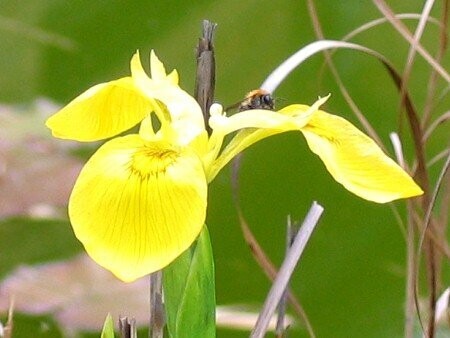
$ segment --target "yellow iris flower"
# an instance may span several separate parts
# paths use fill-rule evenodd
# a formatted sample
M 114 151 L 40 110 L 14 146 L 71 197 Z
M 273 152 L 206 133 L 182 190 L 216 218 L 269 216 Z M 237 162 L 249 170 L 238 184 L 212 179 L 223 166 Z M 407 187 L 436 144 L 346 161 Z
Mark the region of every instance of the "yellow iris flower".
M 320 99 L 311 106 L 291 105 L 277 112 L 266 110 L 247 110 L 228 117 L 217 103 L 211 107 L 209 123 L 213 133 L 208 137 L 201 109 L 195 100 L 178 86 L 178 75 L 176 71 L 167 74 L 163 64 L 151 51 L 151 79 L 143 69 L 137 52 L 131 60 L 131 76 L 94 86 L 76 98 L 61 110 L 47 120 L 47 125 L 55 137 L 80 141 L 94 141 L 112 137 L 141 122 L 139 134 L 132 134 L 111 139 L 101 146 L 85 165 L 76 182 L 69 201 L 69 215 L 75 234 L 93 259 L 124 281 L 131 281 L 165 267 L 191 245 L 200 232 L 205 220 L 207 204 L 207 185 L 234 156 L 255 142 L 272 135 L 296 129 L 304 135 L 311 150 L 319 156 L 334 179 L 353 193 L 365 199 L 381 203 L 422 194 L 421 190 L 409 175 L 381 151 L 376 143 L 343 118 L 318 110 L 327 98 Z M 224 136 L 237 132 L 228 144 L 223 146 Z

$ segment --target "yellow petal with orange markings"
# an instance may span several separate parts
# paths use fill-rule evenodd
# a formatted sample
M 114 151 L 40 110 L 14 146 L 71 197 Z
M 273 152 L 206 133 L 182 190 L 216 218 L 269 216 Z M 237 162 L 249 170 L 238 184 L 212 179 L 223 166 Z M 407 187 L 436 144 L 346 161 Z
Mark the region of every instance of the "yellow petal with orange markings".
M 301 129 L 311 150 L 321 158 L 327 169 L 336 181 L 342 184 L 347 190 L 364 199 L 380 203 L 385 203 L 393 200 L 421 195 L 423 191 L 405 171 L 382 151 L 371 138 L 364 134 L 349 122 L 342 118 L 322 111 L 316 111 L 305 127 Z
M 205 220 L 207 197 L 207 185 L 201 161 L 190 149 L 171 146 L 166 142 L 147 142 L 137 135 L 129 135 L 108 141 L 93 155 L 83 169 L 76 183 L 69 202 L 69 216 L 76 236 L 83 244 L 89 255 L 99 264 L 112 272 L 123 281 L 129 282 L 165 267 L 191 245 L 201 230 Z
M 51 129 L 54 136 L 60 138 L 81 141 L 94 141 L 111 137 L 133 127 L 147 116 L 153 109 L 151 102 L 137 90 L 134 82 L 131 77 L 126 77 L 115 81 L 99 84 L 89 89 L 69 103 L 69 104 L 47 120 L 46 125 Z

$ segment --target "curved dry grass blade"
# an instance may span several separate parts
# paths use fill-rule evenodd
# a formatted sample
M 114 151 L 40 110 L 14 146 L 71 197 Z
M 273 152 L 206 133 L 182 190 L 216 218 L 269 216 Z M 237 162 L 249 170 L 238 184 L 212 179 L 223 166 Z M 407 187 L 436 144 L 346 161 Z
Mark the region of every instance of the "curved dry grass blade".
M 341 48 L 360 51 L 374 57 L 384 65 L 397 87 L 401 89 L 401 77 L 389 61 L 381 54 L 369 48 L 357 44 L 333 40 L 319 40 L 305 46 L 292 55 L 276 68 L 266 79 L 260 87 L 270 92 L 274 92 L 284 79 L 296 68 L 307 59 L 313 55 L 325 50 Z M 428 189 L 428 178 L 425 165 L 425 159 L 422 141 L 422 132 L 420 122 L 417 114 L 409 95 L 405 95 L 405 106 L 413 138 L 418 163 L 417 174 L 419 183 L 425 192 L 425 203 Z
M 375 19 L 364 24 L 347 34 L 340 41 L 348 41 L 352 39 L 363 32 L 380 25 L 389 22 L 386 17 L 380 17 L 382 18 Z M 400 13 L 398 14 L 394 14 L 395 17 L 400 20 L 420 20 L 421 15 L 416 13 Z M 434 24 L 438 26 L 443 26 L 437 19 L 432 17 L 427 17 L 427 21 Z
M 446 227 L 450 226 L 449 222 L 450 212 L 450 171 L 447 171 L 446 177 L 443 180 L 443 188 L 441 188 L 441 193 L 440 210 L 440 214 L 439 218 L 443 227 L 443 232 L 448 231 L 445 227 Z M 450 146 L 448 149 L 448 154 L 450 157 Z M 447 244 L 447 249 L 449 243 L 447 242 L 443 242 Z M 449 259 L 450 261 L 450 256 Z
M 405 294 L 406 292 L 405 307 L 405 322 L 404 326 L 405 330 L 405 338 L 412 338 L 414 331 L 414 318 L 415 302 L 414 287 L 416 266 L 415 255 L 414 256 L 415 251 L 414 247 L 415 235 L 414 226 L 412 221 L 414 213 L 414 209 L 411 201 L 407 200 L 407 205 L 408 215 L 412 215 L 408 218 L 406 234 L 405 236 L 406 240 L 407 258 L 406 275 L 407 277 Z M 402 147 L 400 139 L 397 133 L 390 133 L 390 137 L 398 163 L 404 168 L 406 164 L 404 159 Z
M 438 126 L 445 122 L 450 121 L 450 111 L 447 111 L 436 119 L 428 128 L 424 133 L 423 138 L 423 142 L 426 143 L 426 142 Z
M 402 145 L 398 133 L 392 132 L 389 136 L 394 149 L 395 154 L 397 161 L 403 169 L 408 170 L 406 162 L 404 159 Z M 389 203 L 390 208 L 393 213 L 394 217 L 405 240 L 407 243 L 407 232 L 401 216 L 395 203 Z
M 268 325 L 269 325 L 270 319 L 279 303 L 285 289 L 310 237 L 317 224 L 324 209 L 318 204 L 314 202 L 309 211 L 298 233 L 295 238 L 291 248 L 288 253 L 270 290 L 256 324 L 255 327 L 250 336 L 252 338 L 263 338 Z
M 407 170 L 408 168 L 406 163 L 404 159 L 402 145 L 398 133 L 393 132 L 389 135 L 392 144 L 397 161 L 403 169 Z M 407 242 L 407 232 L 404 224 L 395 203 L 388 203 L 391 209 L 401 232 Z
M 436 60 L 441 63 L 444 57 L 448 44 L 447 45 L 448 37 L 448 26 L 449 16 L 450 0 L 443 0 L 441 22 L 439 36 L 439 48 L 436 56 Z M 437 72 L 433 69 L 430 75 L 427 88 L 427 94 L 424 107 L 422 123 L 423 126 L 427 126 L 431 117 L 434 96 L 437 85 L 438 76 Z M 446 87 L 449 88 L 450 86 Z
M 404 326 L 405 334 L 405 338 L 412 338 L 414 333 L 414 322 L 417 300 L 415 292 L 415 286 L 417 266 L 417 261 L 415 255 L 415 241 L 416 233 L 414 228 L 413 217 L 411 216 L 407 218 L 407 235 L 406 252 L 407 250 L 406 259 L 406 266 L 405 305 L 404 314 L 405 312 L 405 321 Z M 414 215 L 415 211 L 414 210 L 412 201 L 407 200 L 407 211 L 408 215 Z M 422 327 L 423 328 L 420 318 L 420 313 L 419 315 L 419 320 Z
M 395 17 L 395 15 L 386 3 L 382 0 L 373 0 L 373 2 L 380 11 L 389 21 L 398 32 L 412 45 L 414 45 L 414 38 L 409 31 L 405 25 Z M 445 81 L 450 82 L 450 76 L 440 64 L 418 43 L 416 46 L 417 51 L 441 76 Z
M 418 246 L 418 251 L 416 256 L 417 261 L 419 261 L 422 249 L 428 229 L 431 223 L 431 218 L 432 212 L 444 178 L 445 177 L 450 166 L 450 152 L 445 163 L 438 178 L 433 194 L 427 208 L 424 221 L 424 226 L 420 238 Z M 434 333 L 435 317 L 435 302 L 433 302 L 430 309 L 431 313 L 429 315 L 428 336 L 433 337 Z M 418 286 L 419 282 L 418 279 L 420 266 L 417 264 L 416 280 L 415 282 L 416 286 L 415 290 L 416 304 L 417 312 L 419 308 L 417 299 L 418 297 Z M 435 299 L 435 295 L 432 295 L 431 300 Z M 430 248 L 434 248 L 431 245 Z M 430 253 L 433 254 L 433 252 Z
M 413 37 L 413 41 L 410 46 L 408 53 L 407 59 L 403 73 L 401 86 L 400 91 L 400 107 L 404 106 L 405 99 L 405 95 L 408 84 L 417 47 L 422 36 L 427 21 L 430 15 L 431 10 L 434 4 L 434 0 L 426 0 L 419 22 Z
M 399 227 L 401 233 L 406 243 L 407 237 L 406 227 L 402 219 L 402 217 L 398 209 L 394 203 L 389 203 L 389 206 L 393 214 L 394 218 L 396 222 Z
M 406 164 L 404 159 L 402 147 L 400 139 L 397 133 L 393 132 L 389 134 L 391 142 L 393 146 L 397 161 L 402 168 L 407 169 Z
M 366 47 L 357 44 L 334 40 L 318 40 L 303 47 L 280 64 L 265 80 L 260 87 L 260 88 L 273 93 L 289 74 L 306 60 L 312 56 L 320 52 L 332 49 L 344 48 L 345 49 L 351 49 L 361 51 L 376 57 L 377 59 L 385 61 L 389 63 L 382 55 Z
M 425 235 L 428 240 L 432 241 L 439 253 L 443 255 L 449 260 L 450 260 L 450 247 L 446 243 L 442 241 L 442 238 L 438 236 L 438 235 L 431 232 L 429 232 Z M 419 227 L 419 225 L 423 223 L 423 219 L 416 212 L 413 214 L 415 225 L 416 223 L 416 231 L 419 231 L 419 233 L 424 229 Z
M 357 117 L 366 131 L 372 138 L 376 140 L 379 145 L 383 146 L 379 140 L 378 136 L 369 129 L 366 124 L 364 115 L 362 113 L 348 94 L 344 87 L 345 92 L 339 83 L 343 82 L 335 75 L 334 65 L 331 69 L 333 74 L 336 78 L 339 87 L 343 95 L 350 107 Z M 367 30 L 384 23 L 389 22 L 387 18 L 384 17 L 376 19 L 365 24 L 352 31 L 343 37 L 340 41 L 347 41 L 353 38 Z M 425 21 L 435 24 L 441 28 L 441 41 L 448 36 L 445 30 L 446 25 L 441 23 L 436 19 L 432 17 L 427 17 Z M 400 20 L 409 19 L 420 19 L 422 15 L 414 13 L 405 13 L 401 14 L 395 14 L 395 17 Z M 310 10 L 313 21 L 318 21 L 316 13 L 315 15 L 315 10 L 312 4 L 312 0 L 308 0 L 308 8 L 312 8 Z M 326 62 L 330 67 L 331 65 L 328 59 L 327 54 L 325 54 L 326 58 Z M 328 53 L 331 57 L 335 51 L 333 50 Z M 321 38 L 323 38 L 323 34 L 316 34 Z M 442 56 L 435 59 L 439 61 L 443 58 L 442 57 Z M 440 55 L 444 53 L 441 51 Z M 319 72 L 322 73 L 323 69 Z M 316 28 L 317 24 L 314 25 Z M 436 75 L 435 71 L 433 74 Z
M 386 17 L 380 17 L 382 18 L 375 19 L 364 24 L 358 27 L 340 39 L 340 41 L 348 41 L 352 39 L 358 35 L 370 29 L 383 24 L 389 22 Z M 416 13 L 401 13 L 396 15 L 394 16 L 400 20 L 420 20 L 421 15 Z M 446 38 L 447 34 L 445 30 L 445 27 L 440 21 L 433 17 L 428 17 L 426 22 L 432 23 L 438 26 L 441 30 L 442 33 Z M 334 50 L 329 52 L 330 55 L 332 55 L 336 52 Z M 310 2 L 311 0 L 307 0 Z
M 434 165 L 441 160 L 450 154 L 450 149 L 445 149 L 445 150 L 440 152 L 436 155 L 427 163 L 427 167 L 430 167 Z

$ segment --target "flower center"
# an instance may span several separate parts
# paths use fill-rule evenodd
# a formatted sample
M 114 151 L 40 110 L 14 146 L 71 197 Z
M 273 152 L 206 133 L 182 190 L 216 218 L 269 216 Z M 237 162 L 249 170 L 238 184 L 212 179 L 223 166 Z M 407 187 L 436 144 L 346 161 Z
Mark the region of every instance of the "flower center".
M 131 164 L 132 172 L 144 178 L 151 176 L 158 176 L 158 174 L 164 174 L 167 168 L 175 162 L 180 155 L 178 151 L 165 142 L 154 142 L 138 149 L 133 155 Z

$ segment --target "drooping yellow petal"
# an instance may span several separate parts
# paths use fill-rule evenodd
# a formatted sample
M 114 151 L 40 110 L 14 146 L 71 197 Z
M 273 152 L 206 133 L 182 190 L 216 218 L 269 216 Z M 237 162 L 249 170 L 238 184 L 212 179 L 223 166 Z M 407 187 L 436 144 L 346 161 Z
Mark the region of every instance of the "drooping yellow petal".
M 317 111 L 312 117 L 306 126 L 301 130 L 304 135 L 311 150 L 319 156 L 334 179 L 351 192 L 364 199 L 380 203 L 388 202 L 398 199 L 421 195 L 423 192 L 410 176 L 381 150 L 374 141 L 360 131 L 349 122 L 342 118 L 322 111 Z
M 115 81 L 99 84 L 89 89 L 69 103 L 69 104 L 47 120 L 46 125 L 51 129 L 54 136 L 60 138 L 81 141 L 94 141 L 107 138 L 118 134 L 132 127 L 138 123 L 153 110 L 152 104 L 136 87 L 131 77 L 126 77 Z
M 69 215 L 76 236 L 83 244 L 89 255 L 99 264 L 111 271 L 119 278 L 128 282 L 165 267 L 192 244 L 199 233 L 205 221 L 207 193 L 207 185 L 203 168 L 200 159 L 190 149 L 171 146 L 165 142 L 146 142 L 137 135 L 129 135 L 108 141 L 93 155 L 83 169 L 76 183 L 69 202 Z

